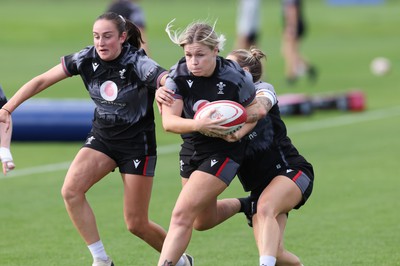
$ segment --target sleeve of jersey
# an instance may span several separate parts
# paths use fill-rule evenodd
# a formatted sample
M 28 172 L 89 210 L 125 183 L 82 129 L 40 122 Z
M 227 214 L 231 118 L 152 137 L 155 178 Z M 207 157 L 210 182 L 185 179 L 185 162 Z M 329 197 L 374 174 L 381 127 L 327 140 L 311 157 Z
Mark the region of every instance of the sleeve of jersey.
M 240 89 L 239 97 L 240 99 L 240 103 L 245 107 L 249 105 L 254 99 L 256 95 L 255 85 L 254 84 L 252 80 L 252 76 L 246 71 L 244 71 L 245 75 L 243 80 L 243 85 Z
M 159 83 L 162 77 L 167 74 L 167 73 L 166 69 L 165 69 L 156 63 L 155 61 L 144 55 L 138 57 L 138 59 L 136 63 L 137 75 L 141 81 L 145 82 L 147 85 L 155 89 L 157 89 L 159 85 Z
M 165 83 L 165 87 L 173 91 L 174 92 L 173 97 L 175 99 L 182 99 L 182 95 L 180 93 L 177 85 L 173 79 L 169 76 L 168 76 Z
M 78 65 L 77 65 L 79 54 L 77 53 L 73 53 L 75 54 L 68 55 L 61 58 L 61 63 L 64 70 L 67 76 L 72 77 L 70 76 L 78 75 Z
M 274 88 L 271 84 L 265 82 L 261 82 L 261 83 L 256 84 L 256 97 L 267 97 L 271 102 L 273 107 L 277 102 L 277 97 Z
M 86 58 L 92 58 L 93 56 L 94 50 L 95 50 L 93 46 L 88 46 L 78 52 L 68 55 L 61 58 L 61 63 L 64 70 L 67 76 L 72 77 L 70 76 L 79 75 L 80 73 L 80 68 L 83 62 Z

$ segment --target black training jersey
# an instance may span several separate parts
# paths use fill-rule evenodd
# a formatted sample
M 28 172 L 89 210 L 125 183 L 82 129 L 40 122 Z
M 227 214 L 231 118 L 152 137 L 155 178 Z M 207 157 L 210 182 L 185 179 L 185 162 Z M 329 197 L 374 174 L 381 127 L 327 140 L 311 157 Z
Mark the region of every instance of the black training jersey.
M 281 117 L 278 102 L 275 101 L 272 108 L 264 119 L 259 120 L 256 126 L 245 138 L 247 142 L 246 155 L 240 170 L 239 169 L 238 176 L 245 190 L 249 191 L 254 189 L 265 181 L 275 177 L 282 168 L 306 169 L 312 172 L 312 167 L 298 151 L 287 135 L 287 129 L 285 124 Z M 258 96 L 260 90 L 270 90 L 275 96 L 275 92 L 272 85 L 266 83 L 257 85 L 256 86 Z
M 241 104 L 245 107 L 251 103 L 255 97 L 255 87 L 251 75 L 241 69 L 237 63 L 217 56 L 217 63 L 214 73 L 209 77 L 197 77 L 191 74 L 187 67 L 185 58 L 183 58 L 175 65 L 170 70 L 169 76 L 173 81 L 167 78 L 166 86 L 175 92 L 174 97 L 183 99 L 184 104 L 182 117 L 186 118 L 193 118 L 195 113 L 196 107 L 200 101 L 205 101 L 230 100 L 235 101 Z M 194 146 L 196 152 L 205 152 L 222 151 L 232 146 L 241 145 L 241 143 L 229 143 L 219 138 L 208 137 L 196 132 L 181 135 L 183 140 L 188 144 Z
M 166 71 L 154 61 L 146 56 L 142 49 L 138 50 L 130 45 L 125 44 L 119 57 L 112 61 L 105 61 L 101 60 L 93 46 L 89 46 L 79 52 L 62 57 L 62 64 L 67 75 L 71 76 L 76 75 L 80 75 L 88 91 L 96 106 L 95 111 L 95 115 L 92 126 L 92 131 L 97 135 L 107 140 L 131 139 L 135 137 L 139 132 L 155 130 L 153 103 L 157 86 L 161 78 Z
M 285 124 L 280 115 L 280 112 L 277 99 L 276 101 L 272 101 L 273 106 L 264 119 L 259 120 L 256 126 L 246 137 L 249 143 L 248 145 L 247 154 L 251 156 L 260 151 L 263 152 L 267 152 L 271 150 L 281 150 L 285 153 L 292 153 L 297 154 L 297 151 L 293 145 L 292 145 L 291 141 L 287 135 L 287 129 Z M 265 91 L 262 93 L 267 94 L 267 91 L 270 91 L 269 95 L 270 94 L 276 95 L 273 87 L 270 83 L 260 82 L 256 84 L 257 96 L 260 91 Z
M 274 134 L 274 130 L 272 124 L 271 116 L 268 115 L 258 121 L 256 125 L 251 132 L 250 131 L 246 137 L 248 144 L 246 151 L 246 155 L 251 155 L 259 151 L 263 151 L 267 149 L 272 144 Z M 259 81 L 255 83 L 257 97 L 265 97 L 269 99 L 274 106 L 277 102 L 277 97 L 274 88 L 271 84 L 265 82 Z

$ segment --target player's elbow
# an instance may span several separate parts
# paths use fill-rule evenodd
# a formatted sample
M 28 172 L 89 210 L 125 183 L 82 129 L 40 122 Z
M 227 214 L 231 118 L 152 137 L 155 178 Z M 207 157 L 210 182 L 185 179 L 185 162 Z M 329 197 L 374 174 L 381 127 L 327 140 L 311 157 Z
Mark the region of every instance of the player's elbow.
M 173 132 L 173 127 L 169 121 L 166 121 L 169 119 L 163 118 L 162 124 L 163 128 L 164 131 L 167 132 Z

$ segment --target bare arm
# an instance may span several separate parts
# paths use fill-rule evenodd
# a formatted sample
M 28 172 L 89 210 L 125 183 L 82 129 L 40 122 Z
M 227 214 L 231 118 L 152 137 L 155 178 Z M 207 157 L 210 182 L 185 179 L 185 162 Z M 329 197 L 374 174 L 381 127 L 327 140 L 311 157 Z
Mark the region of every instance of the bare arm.
M 242 138 L 252 130 L 256 125 L 258 120 L 262 118 L 269 112 L 272 107 L 272 103 L 270 99 L 267 97 L 262 96 L 258 96 L 256 97 L 257 101 L 256 103 L 253 102 L 248 108 L 250 109 L 246 109 L 247 112 L 251 112 L 250 115 L 250 119 L 248 113 L 248 118 L 246 122 L 241 129 L 232 134 L 222 137 L 227 141 L 232 142 L 240 140 Z
M 35 77 L 23 85 L 11 98 L 3 107 L 0 111 L 0 122 L 6 123 L 6 130 L 8 130 L 11 122 L 10 115 L 18 106 L 28 99 L 39 93 L 54 84 L 68 77 L 64 71 L 62 66 L 63 65 L 59 64 L 42 74 Z
M 173 95 L 174 93 L 173 91 L 169 89 L 164 86 L 162 86 L 157 89 L 155 96 L 156 103 L 160 114 L 162 114 L 162 105 L 164 105 L 171 106 L 174 101 Z
M 162 115 L 162 124 L 165 131 L 180 134 L 193 132 L 199 130 L 196 126 L 195 120 L 182 118 L 180 115 L 183 109 L 183 101 L 177 98 L 170 106 L 164 105 L 162 107 L 163 110 Z
M 210 110 L 209 113 L 205 113 L 204 118 L 196 120 L 188 118 L 182 118 L 181 115 L 183 108 L 183 101 L 177 98 L 170 106 L 164 105 L 162 107 L 162 121 L 163 127 L 165 131 L 180 134 L 195 132 L 199 132 L 205 135 L 210 136 L 219 136 L 219 133 L 226 129 L 222 126 L 218 125 L 222 120 L 214 120 L 210 118 L 213 112 L 217 110 Z
M 253 123 L 266 116 L 267 112 L 269 111 L 272 106 L 267 109 L 268 107 L 266 104 L 264 99 L 259 99 L 262 98 L 266 98 L 264 97 L 256 97 L 251 104 L 246 107 L 247 117 L 246 123 Z M 267 100 L 269 100 L 268 97 Z

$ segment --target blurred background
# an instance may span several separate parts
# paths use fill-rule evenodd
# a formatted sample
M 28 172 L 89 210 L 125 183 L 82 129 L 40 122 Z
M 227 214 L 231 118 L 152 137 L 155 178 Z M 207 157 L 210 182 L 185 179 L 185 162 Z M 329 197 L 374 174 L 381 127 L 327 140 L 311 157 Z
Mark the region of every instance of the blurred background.
M 288 248 L 303 259 L 305 265 L 400 265 L 399 247 L 400 243 L 398 173 L 400 118 L 400 1 L 393 0 L 303 0 L 303 13 L 307 26 L 307 32 L 301 42 L 300 51 L 316 67 L 317 77 L 311 82 L 307 75 L 301 77 L 293 84 L 288 84 L 284 71 L 284 58 L 281 52 L 283 29 L 282 2 L 260 0 L 260 25 L 257 46 L 268 55 L 262 79 L 273 84 L 282 104 L 312 103 L 314 109 L 310 112 L 289 113 L 283 118 L 288 125 L 289 135 L 301 152 L 315 167 L 316 175 L 314 192 L 307 205 L 290 215 L 285 241 Z M 11 147 L 17 168 L 6 177 L 0 177 L 0 265 L 90 265 L 90 256 L 68 218 L 59 192 L 68 164 L 82 144 L 83 141 L 14 141 Z M 111 1 L 99 0 L 36 0 L 0 0 L 0 83 L 9 98 L 28 80 L 59 63 L 61 56 L 76 52 L 92 43 L 92 26 L 95 19 L 105 11 Z M 225 48 L 220 54 L 224 56 L 235 47 L 238 1 L 232 0 L 169 0 L 143 0 L 138 2 L 146 16 L 146 32 L 150 56 L 167 69 L 183 56 L 182 49 L 171 42 L 164 30 L 168 22 L 175 18 L 174 27 L 183 29 L 190 22 L 199 20 L 216 21 L 216 32 L 225 34 L 227 40 Z M 122 185 L 118 175 L 114 173 L 94 187 L 89 195 L 96 211 L 99 226 L 107 248 L 118 265 L 154 265 L 159 255 L 139 240 L 132 237 L 124 228 L 122 213 Z M 251 231 L 247 226 L 244 217 L 238 215 L 219 227 L 207 232 L 195 232 L 189 253 L 194 255 L 198 265 L 257 265 L 258 255 Z M 150 216 L 167 229 L 170 212 L 180 188 L 177 161 L 180 140 L 179 136 L 163 132 L 157 115 L 159 158 Z M 34 98 L 51 100 L 72 99 L 88 100 L 87 92 L 78 76 L 55 85 Z M 341 109 L 335 101 L 354 91 L 360 92 L 356 97 L 362 97 L 364 107 L 355 110 Z M 223 196 L 239 197 L 245 195 L 239 183 L 235 181 Z M 382 57 L 386 59 L 382 64 L 371 69 L 372 60 Z M 323 99 L 330 108 L 317 108 Z M 77 110 L 85 104 L 68 107 Z M 45 112 L 36 116 L 46 116 Z

